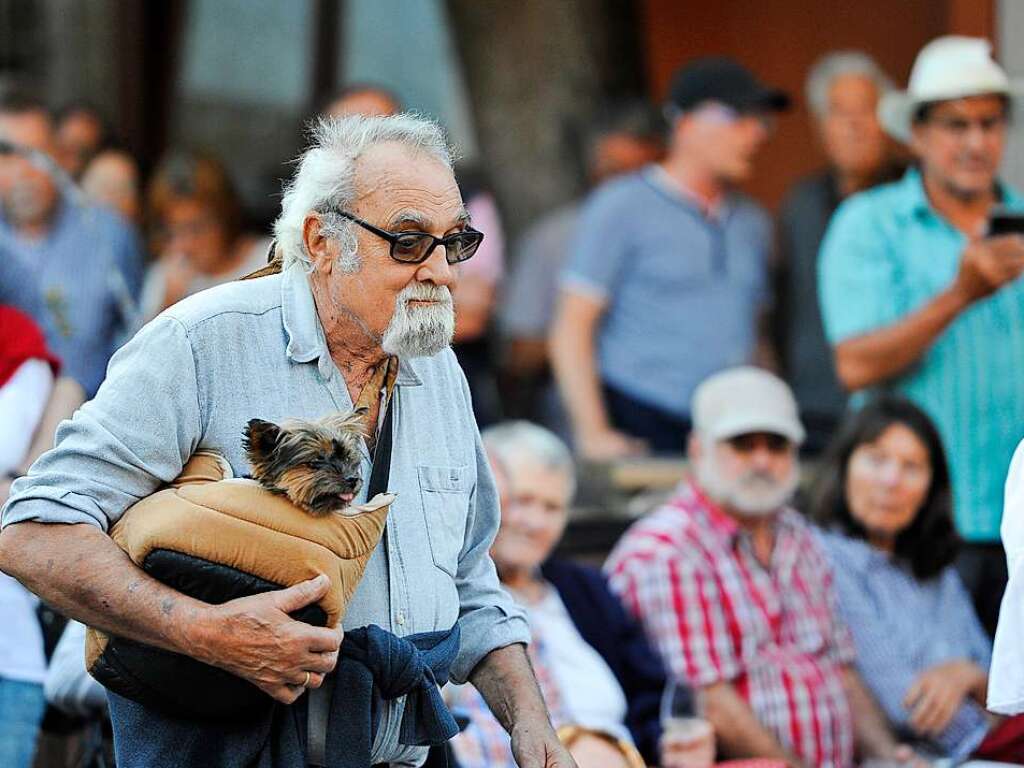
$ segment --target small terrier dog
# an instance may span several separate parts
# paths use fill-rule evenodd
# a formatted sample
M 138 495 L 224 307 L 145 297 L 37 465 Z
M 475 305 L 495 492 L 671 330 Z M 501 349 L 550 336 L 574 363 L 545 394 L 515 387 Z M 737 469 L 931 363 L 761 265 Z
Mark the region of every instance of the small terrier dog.
M 243 446 L 252 469 L 252 477 L 270 492 L 285 496 L 295 505 L 316 518 L 337 512 L 350 517 L 360 513 L 349 507 L 361 488 L 359 440 L 365 436 L 367 408 L 362 407 L 345 414 L 336 414 L 316 421 L 288 420 L 279 425 L 259 419 L 250 419 L 244 431 Z

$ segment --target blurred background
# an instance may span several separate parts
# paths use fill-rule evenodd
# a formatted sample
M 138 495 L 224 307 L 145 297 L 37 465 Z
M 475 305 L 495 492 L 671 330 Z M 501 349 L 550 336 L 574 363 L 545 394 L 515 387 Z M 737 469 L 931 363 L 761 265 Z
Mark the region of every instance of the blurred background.
M 1024 28 L 1024 5 L 1013 0 L 789 0 L 704 3 L 669 0 L 527 0 L 511 3 L 494 0 L 196 0 L 138 4 L 113 0 L 0 0 L 0 73 L 33 83 L 44 100 L 55 106 L 81 100 L 95 105 L 147 171 L 168 147 L 184 144 L 204 149 L 223 159 L 242 196 L 250 222 L 259 225 L 274 217 L 281 178 L 301 146 L 302 126 L 317 106 L 345 83 L 367 81 L 391 88 L 407 107 L 436 116 L 448 129 L 464 155 L 486 171 L 509 235 L 513 237 L 541 212 L 577 196 L 585 186 L 576 138 L 598 106 L 610 99 L 643 95 L 660 103 L 672 72 L 688 58 L 712 53 L 734 57 L 768 82 L 800 95 L 810 65 L 828 50 L 855 48 L 868 52 L 900 83 L 904 83 L 917 50 L 936 36 L 952 33 L 989 37 L 1010 74 L 1024 72 L 1024 51 L 999 43 Z M 823 162 L 805 104 L 798 97 L 762 156 L 748 190 L 765 205 L 775 207 L 791 182 Z M 1024 168 L 1014 152 L 1009 179 L 1021 178 Z

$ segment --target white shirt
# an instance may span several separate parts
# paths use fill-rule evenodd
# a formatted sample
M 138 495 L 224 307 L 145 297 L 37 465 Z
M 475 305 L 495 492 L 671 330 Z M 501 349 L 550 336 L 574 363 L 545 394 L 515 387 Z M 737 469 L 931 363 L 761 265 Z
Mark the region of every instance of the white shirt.
M 608 733 L 631 743 L 632 739 L 624 723 L 627 712 L 627 702 L 618 681 L 600 654 L 583 639 L 572 620 L 557 591 L 549 586 L 544 597 L 539 603 L 525 604 L 530 624 L 535 634 L 543 639 L 546 651 L 546 660 L 556 681 L 568 721 Z
M 46 668 L 41 628 L 35 613 L 37 598 L 12 577 L 0 572 L 0 624 L 3 628 L 0 632 L 0 678 L 41 684 L 44 680 Z
M 54 379 L 50 363 L 40 359 L 29 359 L 22 363 L 0 389 L 0 473 L 6 473 L 17 468 L 24 459 L 50 396 Z
M 1024 712 L 1024 441 L 1015 450 L 1006 482 L 1004 510 L 1001 526 L 1001 535 L 1008 562 L 1009 581 L 1002 600 L 994 646 L 988 686 L 988 709 L 999 714 L 1012 715 Z

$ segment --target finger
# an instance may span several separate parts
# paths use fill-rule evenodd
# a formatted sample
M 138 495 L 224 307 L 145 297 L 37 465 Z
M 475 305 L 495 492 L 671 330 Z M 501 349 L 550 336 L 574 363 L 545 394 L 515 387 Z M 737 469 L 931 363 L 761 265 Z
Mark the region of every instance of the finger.
M 934 694 L 928 691 L 919 703 L 915 711 L 915 716 L 913 720 L 919 732 L 925 733 L 929 733 L 934 727 L 940 706 Z
M 309 689 L 313 689 L 320 688 L 325 678 L 325 675 L 311 672 L 309 681 L 305 687 Z
M 922 678 L 918 678 L 911 686 L 904 697 L 903 704 L 906 709 L 911 711 L 915 708 L 916 704 L 922 693 L 923 689 L 923 682 Z
M 335 652 L 339 649 L 343 638 L 343 632 L 336 628 L 315 627 L 311 625 L 303 625 L 303 630 L 305 646 L 309 651 L 318 653 Z
M 315 654 L 309 654 L 300 661 L 300 668 L 325 674 L 333 671 L 337 663 L 337 653 L 317 653 Z
M 304 689 L 285 685 L 280 685 L 262 689 L 276 700 L 287 705 L 294 703 L 302 693 Z
M 318 600 L 328 593 L 330 582 L 327 576 L 322 574 L 314 578 L 294 585 L 286 589 L 276 591 L 268 594 L 273 595 L 275 605 L 284 612 L 289 613 L 304 607 Z

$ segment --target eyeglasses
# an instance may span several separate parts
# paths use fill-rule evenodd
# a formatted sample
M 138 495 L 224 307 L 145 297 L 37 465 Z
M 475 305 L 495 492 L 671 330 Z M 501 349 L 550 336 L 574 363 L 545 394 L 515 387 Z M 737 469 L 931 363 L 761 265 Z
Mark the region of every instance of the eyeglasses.
M 972 127 L 978 127 L 984 135 L 989 135 L 1005 128 L 1008 121 L 1006 115 L 1001 114 L 981 117 L 975 120 L 959 117 L 937 117 L 931 118 L 927 121 L 949 135 L 958 139 L 967 136 Z
M 730 438 L 726 441 L 738 453 L 747 454 L 762 446 L 769 452 L 775 454 L 779 454 L 789 451 L 791 444 L 789 439 L 784 436 L 773 433 L 747 433 Z
M 345 211 L 333 211 L 339 215 L 349 220 L 390 243 L 390 257 L 399 262 L 409 264 L 419 264 L 427 260 L 438 245 L 444 246 L 446 259 L 449 264 L 464 262 L 473 256 L 479 247 L 484 237 L 483 233 L 470 228 L 439 238 L 427 233 L 413 231 L 396 233 L 381 229 Z

